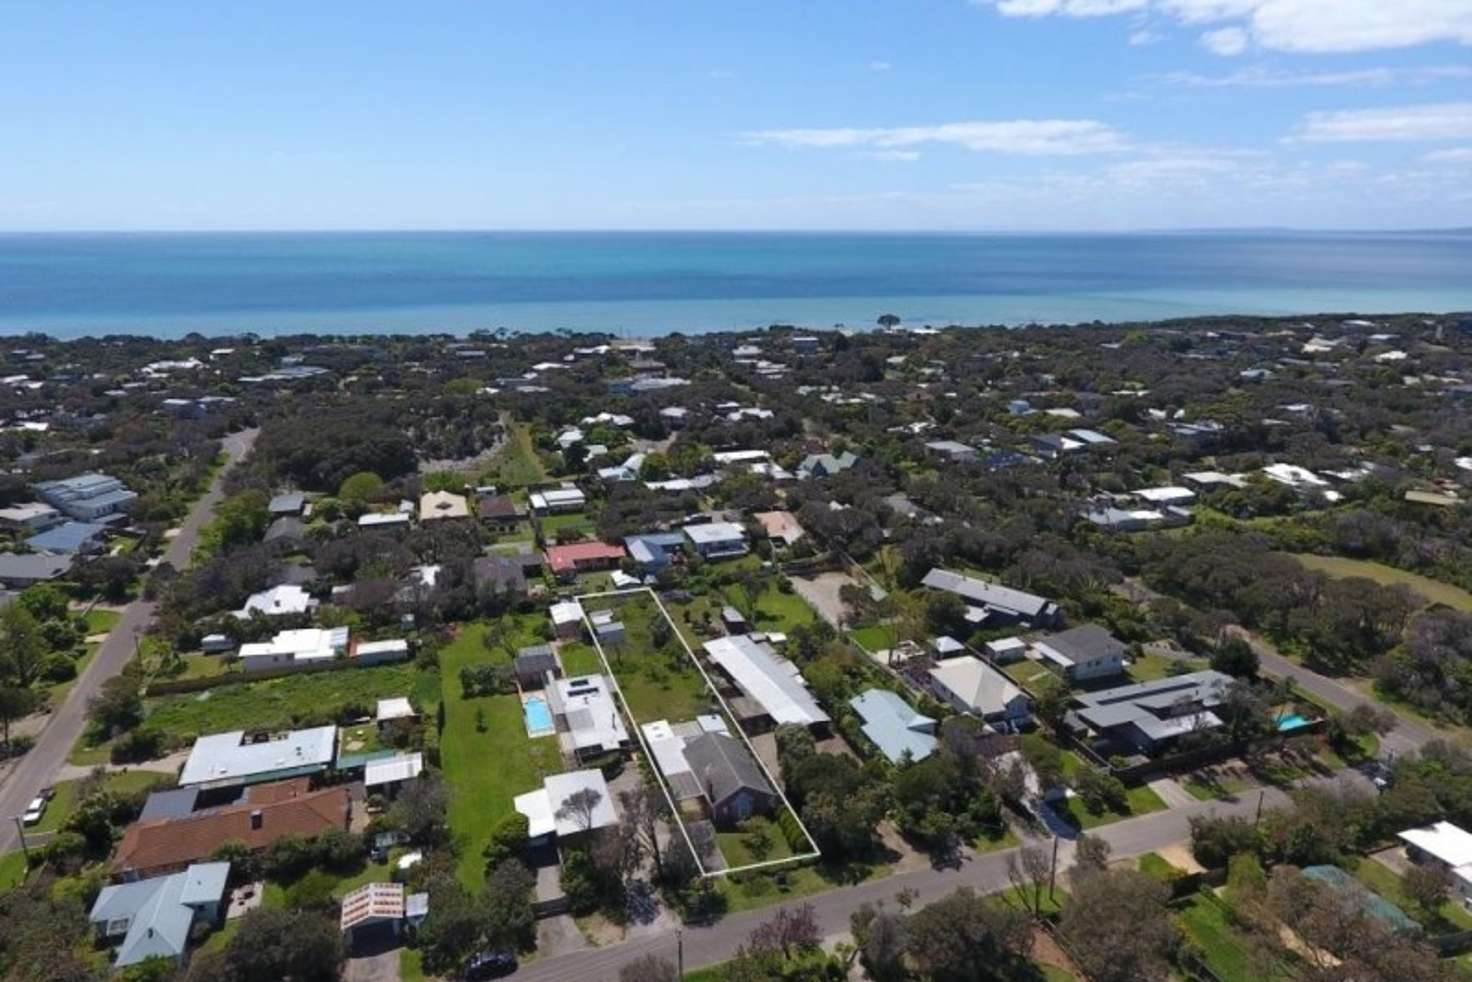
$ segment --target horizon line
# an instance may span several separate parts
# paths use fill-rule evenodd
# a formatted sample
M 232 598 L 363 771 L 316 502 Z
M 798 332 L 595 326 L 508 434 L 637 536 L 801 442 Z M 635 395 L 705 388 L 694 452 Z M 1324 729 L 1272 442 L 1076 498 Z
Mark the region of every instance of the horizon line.
M 54 229 L 28 228 L 0 228 L 0 236 L 287 235 L 435 234 L 535 234 L 558 235 L 591 234 L 644 235 L 921 235 L 954 236 L 998 235 L 1007 236 L 1050 235 L 1106 236 L 1113 235 L 1219 234 L 1265 233 L 1282 234 L 1439 234 L 1472 233 L 1472 226 L 1456 225 L 1437 227 L 1330 227 L 1249 225 L 1223 226 L 1142 226 L 1115 228 L 967 228 L 937 229 L 904 227 L 860 229 L 815 227 L 723 228 L 529 227 L 361 227 L 281 228 L 259 227 L 216 228 L 76 228 Z

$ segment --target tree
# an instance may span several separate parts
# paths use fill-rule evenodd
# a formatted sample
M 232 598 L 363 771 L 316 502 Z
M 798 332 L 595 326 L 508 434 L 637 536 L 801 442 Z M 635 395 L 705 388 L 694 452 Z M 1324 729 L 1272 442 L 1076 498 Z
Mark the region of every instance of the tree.
M 97 692 L 90 697 L 87 704 L 87 712 L 90 720 L 110 735 L 136 726 L 142 719 L 143 706 L 139 679 L 132 672 L 124 672 L 105 681 Z
M 28 588 L 20 594 L 19 601 L 39 624 L 48 621 L 67 619 L 70 602 L 65 591 L 55 583 L 41 583 Z
M 480 944 L 485 932 L 485 920 L 475 901 L 453 875 L 439 874 L 432 877 L 425 886 L 430 898 L 429 912 L 419 930 L 418 939 L 425 969 L 435 974 L 448 974 L 457 968 Z
M 1238 637 L 1231 637 L 1216 647 L 1211 656 L 1211 667 L 1219 672 L 1236 677 L 1245 678 L 1255 678 L 1259 669 L 1259 658 L 1257 653 L 1248 642 Z
M 28 688 L 39 679 L 44 668 L 48 649 L 35 618 L 24 603 L 11 603 L 0 611 L 0 679 L 16 687 Z
M 337 982 L 343 957 L 342 938 L 336 918 L 307 911 L 259 907 L 245 914 L 237 931 L 218 958 L 197 958 L 191 963 L 188 979 L 192 982 L 277 982 L 288 979 L 294 982 Z
M 12 723 L 25 717 L 35 710 L 40 701 L 40 695 L 33 690 L 19 687 L 0 685 L 0 745 L 8 747 L 10 742 L 10 728 Z
M 1035 916 L 1042 915 L 1044 886 L 1048 882 L 1052 867 L 1051 850 L 1040 845 L 1026 845 L 1009 856 L 1006 865 L 1008 879 L 1017 897 L 1026 909 Z
M 851 932 L 862 962 L 872 982 L 897 982 L 905 976 L 904 959 L 908 944 L 907 918 L 902 914 L 888 910 L 882 903 L 877 906 L 866 902 L 850 915 Z
M 820 945 L 822 936 L 817 924 L 815 908 L 810 902 L 794 908 L 782 907 L 770 918 L 752 931 L 748 943 L 750 948 L 759 952 L 775 952 L 786 958 L 791 958 L 803 951 L 816 948 Z
M 891 329 L 901 323 L 901 318 L 895 314 L 889 313 L 881 314 L 877 319 L 877 324 L 883 328 L 887 329 Z
M 657 955 L 650 953 L 622 966 L 619 973 L 619 982 L 680 982 L 675 965 L 668 960 Z
M 1018 967 L 1031 946 L 1031 922 L 1025 913 L 990 901 L 970 888 L 962 887 L 949 896 L 927 906 L 911 915 L 907 922 L 909 952 L 917 969 L 934 982 L 974 982 L 979 966 L 986 966 L 993 977 L 1006 977 L 1008 966 Z
M 1256 852 L 1260 846 L 1259 834 L 1255 826 L 1243 818 L 1232 816 L 1199 815 L 1188 818 L 1192 852 L 1195 859 L 1208 869 L 1218 869 L 1226 866 L 1232 857 L 1245 852 Z
M 529 831 L 529 822 L 526 816 L 518 812 L 513 811 L 504 816 L 493 827 L 490 840 L 484 850 L 488 869 L 497 866 L 502 862 L 515 856 L 527 842 Z
M 1098 872 L 1107 869 L 1112 851 L 1110 843 L 1101 837 L 1082 833 L 1075 842 L 1075 857 L 1071 875 L 1073 879 L 1091 872 Z
M 1435 916 L 1448 898 L 1452 885 L 1452 878 L 1448 870 L 1439 864 L 1429 863 L 1413 864 L 1401 879 L 1404 893 L 1428 916 Z
M 491 871 L 481 898 L 481 904 L 485 918 L 485 936 L 487 943 L 493 946 L 521 948 L 528 946 L 532 938 L 535 922 L 532 906 L 532 890 L 536 882 L 525 866 L 517 860 L 507 860 Z
M 409 782 L 400 792 L 389 812 L 389 819 L 415 843 L 432 844 L 443 841 L 447 833 L 448 788 L 438 772 L 426 770 L 417 780 Z
M 1166 906 L 1170 892 L 1164 884 L 1135 870 L 1107 870 L 1094 872 L 1074 882 L 1072 898 L 1062 911 L 1059 926 L 1085 971 L 1098 982 L 1128 982 L 1169 978 L 1170 970 L 1168 954 L 1176 940 L 1176 929 Z
M 663 882 L 665 875 L 665 869 L 659 842 L 659 831 L 664 819 L 665 802 L 661 791 L 646 782 L 635 789 L 621 792 L 619 798 L 623 815 L 622 821 L 642 843 L 654 860 L 657 877 Z

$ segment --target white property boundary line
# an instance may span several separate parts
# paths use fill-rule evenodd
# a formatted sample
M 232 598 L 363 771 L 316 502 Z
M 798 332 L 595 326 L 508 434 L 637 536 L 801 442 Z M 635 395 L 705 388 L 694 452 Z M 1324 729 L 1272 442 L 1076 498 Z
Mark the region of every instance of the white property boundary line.
M 575 599 L 579 604 L 584 623 L 633 729 L 669 804 L 674 822 L 679 829 L 703 877 L 721 876 L 812 859 L 821 858 L 821 852 L 779 783 L 769 771 L 726 702 L 653 589 L 646 586 L 626 589 L 580 594 Z M 657 760 L 648 746 L 642 730 L 619 686 L 616 674 L 611 667 L 586 610 L 581 604 L 584 599 L 631 596 L 644 593 L 653 601 L 702 677 L 709 690 L 716 698 L 730 722 L 738 732 L 749 753 L 796 822 L 812 847 L 811 852 L 726 869 L 707 871 L 688 834 L 682 817 Z

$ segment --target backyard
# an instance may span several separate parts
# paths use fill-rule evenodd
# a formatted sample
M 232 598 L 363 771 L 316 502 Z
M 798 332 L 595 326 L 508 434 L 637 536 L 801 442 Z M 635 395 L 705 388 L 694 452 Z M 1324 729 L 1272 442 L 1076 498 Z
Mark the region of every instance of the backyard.
M 463 625 L 454 641 L 442 648 L 439 655 L 441 691 L 444 709 L 444 726 L 440 735 L 441 765 L 450 788 L 449 825 L 459 848 L 457 876 L 470 891 L 478 891 L 484 881 L 483 850 L 497 821 L 513 810 L 513 797 L 540 787 L 543 777 L 564 770 L 556 738 L 530 739 L 527 734 L 519 698 L 515 694 L 464 698 L 459 669 L 471 665 L 507 663 L 512 659 L 505 647 L 515 648 L 540 641 L 540 617 L 503 618 L 499 623 L 509 627 L 504 637 L 488 647 L 485 642 L 486 624 L 479 622 Z
M 527 426 L 512 421 L 508 414 L 503 414 L 501 420 L 506 432 L 505 442 L 495 459 L 490 475 L 493 483 L 505 487 L 522 487 L 546 480 L 547 474 L 533 445 Z
M 640 593 L 616 597 L 592 598 L 582 601 L 586 610 L 612 609 L 626 628 L 627 641 L 617 648 L 606 648 L 605 652 L 629 711 L 639 723 L 663 719 L 684 721 L 709 710 L 716 699 L 674 630 L 666 632 L 662 644 L 655 644 L 655 625 L 667 623 L 651 594 Z
M 1190 939 L 1200 951 L 1207 965 L 1222 982 L 1259 982 L 1261 975 L 1253 965 L 1247 940 L 1231 922 L 1231 911 L 1224 902 L 1209 894 L 1197 893 L 1182 901 L 1176 908 L 1177 921 Z

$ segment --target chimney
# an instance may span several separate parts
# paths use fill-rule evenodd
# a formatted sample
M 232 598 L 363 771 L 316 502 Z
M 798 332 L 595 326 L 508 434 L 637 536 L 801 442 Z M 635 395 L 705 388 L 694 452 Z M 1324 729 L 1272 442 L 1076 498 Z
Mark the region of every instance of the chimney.
M 259 808 L 250 812 L 250 828 L 253 830 L 260 830 L 263 826 L 263 813 Z

